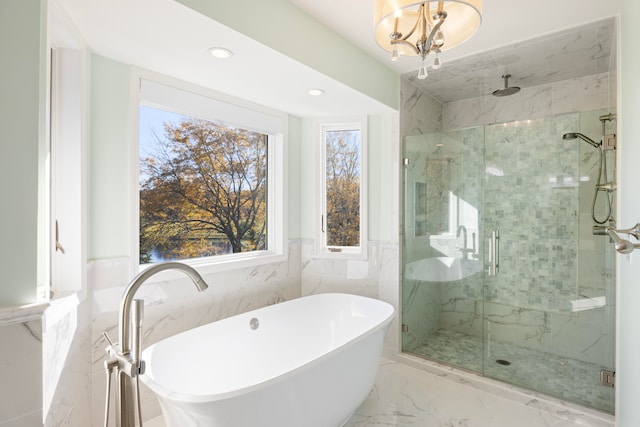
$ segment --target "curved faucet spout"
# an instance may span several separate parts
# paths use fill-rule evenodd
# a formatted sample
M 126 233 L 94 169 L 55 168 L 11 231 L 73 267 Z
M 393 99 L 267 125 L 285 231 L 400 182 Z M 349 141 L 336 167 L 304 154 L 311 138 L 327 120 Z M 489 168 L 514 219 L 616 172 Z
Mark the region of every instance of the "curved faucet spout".
M 459 225 L 457 229 L 456 236 L 458 238 L 459 238 L 462 231 L 463 237 L 463 248 L 466 249 L 467 247 L 467 230 L 465 226 L 463 225 Z
M 129 284 L 124 292 L 120 306 L 119 317 L 120 321 L 119 328 L 119 342 L 121 354 L 127 354 L 132 350 L 131 333 L 131 318 L 132 306 L 135 294 L 141 285 L 152 276 L 159 272 L 167 270 L 177 270 L 182 272 L 188 276 L 193 282 L 199 291 L 203 291 L 209 287 L 198 272 L 190 266 L 179 262 L 167 262 L 153 265 L 138 274 Z

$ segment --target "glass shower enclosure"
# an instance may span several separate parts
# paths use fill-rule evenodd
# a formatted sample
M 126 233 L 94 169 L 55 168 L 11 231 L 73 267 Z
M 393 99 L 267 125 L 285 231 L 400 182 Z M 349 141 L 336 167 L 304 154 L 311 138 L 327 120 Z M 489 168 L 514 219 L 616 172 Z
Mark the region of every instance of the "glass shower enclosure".
M 601 131 L 598 116 L 605 111 L 592 111 L 408 137 L 404 141 L 404 199 L 402 311 L 403 351 L 606 412 L 614 411 L 614 390 L 601 384 L 601 370 L 614 371 L 614 251 L 607 237 L 592 234 L 591 204 L 598 171 L 598 149 L 576 141 L 564 141 L 561 136 L 567 132 L 582 132 L 599 141 Z M 599 212 L 606 211 L 604 199 L 600 198 L 595 208 Z

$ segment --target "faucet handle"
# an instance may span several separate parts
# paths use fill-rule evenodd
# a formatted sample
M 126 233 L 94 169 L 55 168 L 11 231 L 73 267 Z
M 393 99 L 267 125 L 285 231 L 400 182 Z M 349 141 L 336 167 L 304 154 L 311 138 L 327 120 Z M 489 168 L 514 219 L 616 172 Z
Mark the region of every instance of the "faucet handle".
M 110 346 L 112 346 L 114 345 L 108 334 L 106 330 L 102 332 L 103 336 Z
M 144 313 L 144 300 L 140 299 L 134 299 L 133 303 L 132 324 L 132 343 L 131 343 L 133 363 L 137 365 L 141 360 L 142 344 L 142 328 Z

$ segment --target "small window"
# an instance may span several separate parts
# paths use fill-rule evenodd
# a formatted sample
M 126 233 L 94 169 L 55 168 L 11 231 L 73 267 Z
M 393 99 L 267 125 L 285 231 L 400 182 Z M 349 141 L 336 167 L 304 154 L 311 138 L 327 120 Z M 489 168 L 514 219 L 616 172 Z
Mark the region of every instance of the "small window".
M 274 193 L 283 179 L 276 177 L 272 163 L 277 163 L 278 143 L 283 138 L 267 126 L 263 128 L 249 124 L 252 114 L 248 113 L 243 122 L 243 110 L 234 105 L 237 115 L 228 116 L 229 109 L 204 108 L 200 113 L 197 104 L 203 101 L 201 96 L 172 89 L 175 94 L 183 96 L 188 101 L 183 105 L 172 97 L 165 99 L 166 105 L 158 105 L 157 94 L 167 89 L 157 90 L 156 84 L 144 81 L 139 113 L 139 263 L 144 264 L 172 261 L 227 259 L 240 256 L 282 253 L 281 240 L 273 236 L 281 226 L 275 219 L 279 204 Z M 209 100 L 215 104 L 222 104 L 215 100 Z
M 366 195 L 366 120 L 356 122 L 325 124 L 321 125 L 322 156 L 321 203 L 322 208 L 320 230 L 321 252 L 329 254 L 341 254 L 347 257 L 366 257 L 367 231 L 366 214 L 367 210 Z

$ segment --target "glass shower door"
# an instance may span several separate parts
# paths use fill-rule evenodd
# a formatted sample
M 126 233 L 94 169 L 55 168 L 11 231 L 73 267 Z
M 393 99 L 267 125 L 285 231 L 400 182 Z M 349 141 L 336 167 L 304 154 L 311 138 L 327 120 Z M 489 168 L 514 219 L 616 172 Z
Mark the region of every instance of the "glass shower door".
M 404 168 L 403 285 L 403 351 L 477 372 L 483 371 L 483 265 L 482 224 L 484 144 L 484 129 L 479 127 L 443 133 L 407 137 L 404 142 L 405 164 Z
M 484 294 L 484 375 L 490 377 L 605 411 L 613 412 L 613 389 L 600 385 L 600 370 L 613 368 L 613 319 L 612 280 L 607 280 L 606 237 L 592 235 L 590 210 L 581 209 L 581 205 L 589 204 L 597 171 L 593 164 L 598 151 L 588 145 L 561 139 L 562 133 L 580 130 L 580 115 L 576 113 L 535 120 L 485 126 L 486 163 L 485 168 L 484 205 L 485 249 L 495 256 L 488 257 Z

